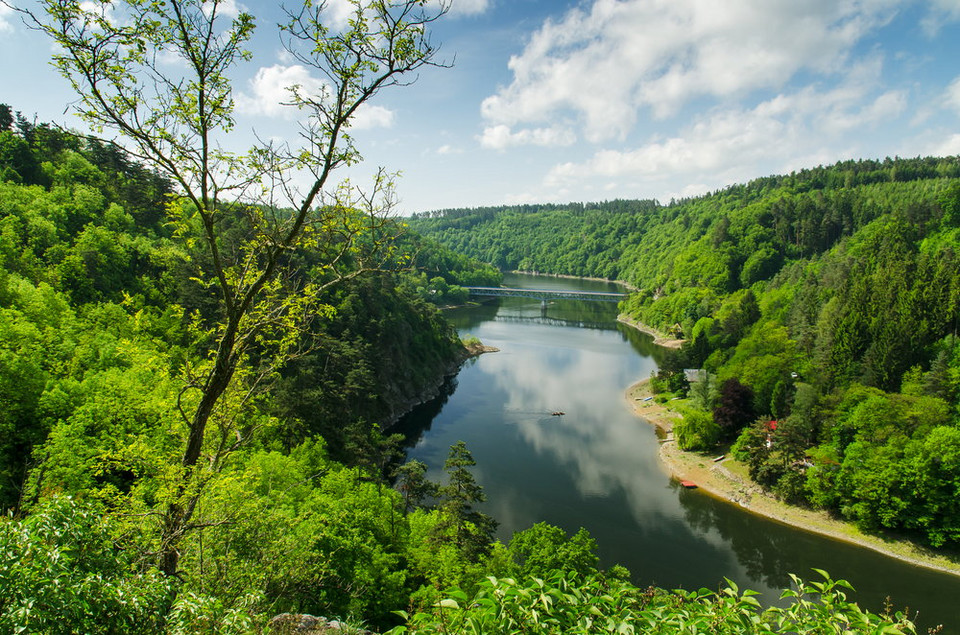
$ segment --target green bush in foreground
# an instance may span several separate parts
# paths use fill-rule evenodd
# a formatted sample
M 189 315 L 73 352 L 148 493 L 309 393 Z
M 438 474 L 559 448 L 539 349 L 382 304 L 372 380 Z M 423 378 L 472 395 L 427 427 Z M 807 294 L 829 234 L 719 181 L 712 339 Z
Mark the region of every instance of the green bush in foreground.
M 513 634 L 672 633 L 760 634 L 785 633 L 916 633 L 914 625 L 904 615 L 880 616 L 862 611 L 856 604 L 848 601 L 843 590 L 851 588 L 845 580 L 832 581 L 826 572 L 818 570 L 824 581 L 805 582 L 795 577 L 796 590 L 785 590 L 781 597 L 791 601 L 787 607 L 762 608 L 753 591 L 740 591 L 731 580 L 718 592 L 705 589 L 694 591 L 641 590 L 623 581 L 605 579 L 603 575 L 580 577 L 575 574 L 554 572 L 544 580 L 533 578 L 523 581 L 490 577 L 479 584 L 473 596 L 455 587 L 432 610 L 410 615 L 400 613 L 407 623 L 390 631 L 390 635 L 413 633 Z
M 140 571 L 128 553 L 115 544 L 112 534 L 113 523 L 101 510 L 66 497 L 52 500 L 23 521 L 0 519 L 0 633 L 153 633 L 162 631 L 164 618 L 173 600 L 171 581 L 154 569 Z

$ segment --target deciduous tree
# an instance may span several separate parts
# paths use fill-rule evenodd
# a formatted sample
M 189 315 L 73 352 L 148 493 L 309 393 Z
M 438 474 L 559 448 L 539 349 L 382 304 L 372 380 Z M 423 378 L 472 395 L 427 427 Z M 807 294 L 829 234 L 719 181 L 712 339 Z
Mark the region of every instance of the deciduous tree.
M 53 61 L 79 94 L 78 111 L 95 130 L 116 135 L 118 143 L 174 181 L 177 190 L 167 210 L 194 268 L 195 281 L 216 299 L 216 310 L 197 326 L 208 351 L 202 365 L 182 368 L 186 385 L 179 401 L 185 429 L 177 482 L 164 513 L 161 566 L 168 575 L 177 573 L 179 540 L 194 526 L 194 513 L 205 483 L 231 452 L 248 441 L 256 430 L 238 420 L 237 413 L 281 364 L 304 351 L 304 334 L 314 318 L 330 313 L 320 294 L 329 286 L 378 266 L 393 257 L 389 239 L 395 227 L 388 217 L 394 200 L 391 176 L 381 169 L 368 192 L 332 182 L 334 171 L 361 159 L 348 132 L 356 111 L 386 87 L 405 85 L 417 69 L 438 64 L 427 28 L 448 9 L 445 0 L 352 0 L 352 17 L 341 31 L 326 24 L 326 2 L 306 1 L 288 14 L 279 31 L 286 50 L 301 64 L 322 76 L 323 88 L 313 95 L 300 85 L 289 89 L 289 104 L 301 114 L 299 147 L 264 142 L 241 154 L 224 149 L 235 123 L 231 78 L 252 55 L 246 48 L 256 24 L 253 16 L 243 11 L 231 18 L 226 0 L 117 1 L 94 4 L 79 0 L 43 0 L 43 14 L 25 14 L 57 46 Z M 290 255 L 306 251 L 319 257 L 309 271 Z M 297 175 L 307 174 L 307 186 L 297 187 Z

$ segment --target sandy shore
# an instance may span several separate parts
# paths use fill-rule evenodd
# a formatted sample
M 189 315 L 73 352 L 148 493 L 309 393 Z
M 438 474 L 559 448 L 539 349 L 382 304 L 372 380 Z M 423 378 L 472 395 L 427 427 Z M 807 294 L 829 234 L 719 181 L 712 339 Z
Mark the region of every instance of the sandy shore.
M 795 527 L 859 545 L 917 565 L 960 576 L 960 557 L 951 557 L 936 553 L 914 543 L 871 534 L 865 534 L 851 524 L 837 520 L 824 512 L 805 509 L 783 503 L 746 478 L 746 467 L 729 457 L 717 462 L 713 460 L 717 457 L 681 451 L 673 439 L 672 424 L 679 416 L 664 405 L 645 398 L 653 396 L 646 378 L 627 389 L 626 398 L 637 415 L 659 429 L 664 440 L 660 445 L 659 457 L 664 468 L 674 478 L 692 481 L 703 491 L 732 504 L 737 504 L 749 511 Z
M 623 314 L 617 316 L 617 321 L 632 327 L 640 331 L 648 334 L 654 337 L 654 344 L 667 348 L 679 349 L 686 340 L 673 338 L 669 337 L 649 326 L 635 320 Z

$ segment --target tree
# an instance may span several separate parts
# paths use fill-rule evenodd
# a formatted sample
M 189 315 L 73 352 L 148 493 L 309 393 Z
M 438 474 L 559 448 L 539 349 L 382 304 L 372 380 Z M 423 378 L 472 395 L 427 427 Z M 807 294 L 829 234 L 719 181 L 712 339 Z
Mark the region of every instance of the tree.
M 696 408 L 685 408 L 681 410 L 682 417 L 674 423 L 674 431 L 679 447 L 684 450 L 691 451 L 708 451 L 716 445 L 721 435 L 721 431 L 710 413 Z
M 427 466 L 419 460 L 411 460 L 396 468 L 397 487 L 403 498 L 404 510 L 408 513 L 422 505 L 424 500 L 435 497 L 439 492 L 439 486 L 435 483 L 426 478 Z
M 12 108 L 7 104 L 0 103 L 0 132 L 12 130 L 14 119 Z
M 516 574 L 522 578 L 532 576 L 544 578 L 552 571 L 574 572 L 581 575 L 586 576 L 597 572 L 598 558 L 596 554 L 597 545 L 586 529 L 581 528 L 571 537 L 562 529 L 544 522 L 540 522 L 525 530 L 517 532 L 511 537 L 508 549 L 516 568 Z
M 730 437 L 737 435 L 742 428 L 753 420 L 755 416 L 753 408 L 753 392 L 750 388 L 734 378 L 729 378 L 721 385 L 719 395 L 713 411 L 713 418 L 725 436 Z
M 464 441 L 459 441 L 450 448 L 444 467 L 448 475 L 448 483 L 440 488 L 440 495 L 442 499 L 441 509 L 446 516 L 446 524 L 453 526 L 455 543 L 468 560 L 473 561 L 488 551 L 497 522 L 488 515 L 474 509 L 475 504 L 484 502 L 486 498 L 481 487 L 468 469 L 476 464 Z
M 195 525 L 193 517 L 205 484 L 230 453 L 249 441 L 257 427 L 241 422 L 238 410 L 251 400 L 277 368 L 309 346 L 304 336 L 313 319 L 331 313 L 320 295 L 332 285 L 383 265 L 393 254 L 389 243 L 395 226 L 388 217 L 394 201 L 391 176 L 381 169 L 368 192 L 331 184 L 334 171 L 361 159 L 347 132 L 358 109 L 385 88 L 407 84 L 412 71 L 439 64 L 427 28 L 448 10 L 447 2 L 426 3 L 421 0 L 352 0 L 352 18 L 339 32 L 325 24 L 326 2 L 305 1 L 280 27 L 284 47 L 296 61 L 324 76 L 320 94 L 309 94 L 301 85 L 289 88 L 289 103 L 301 112 L 301 148 L 262 142 L 241 155 L 222 148 L 235 123 L 230 78 L 251 55 L 245 48 L 255 27 L 254 17 L 244 11 L 230 19 L 227 0 L 174 0 L 157 4 L 128 0 L 94 5 L 80 0 L 43 0 L 43 15 L 25 14 L 58 47 L 53 61 L 79 94 L 78 112 L 98 131 L 110 131 L 132 153 L 175 182 L 176 194 L 167 206 L 170 219 L 194 269 L 194 278 L 216 301 L 216 310 L 197 322 L 199 340 L 206 344 L 203 364 L 182 368 L 185 384 L 178 403 L 185 427 L 183 452 L 164 514 L 160 566 L 169 576 L 177 573 L 179 540 Z M 310 253 L 317 259 L 308 270 L 291 254 Z M 294 178 L 307 173 L 308 185 L 301 190 Z

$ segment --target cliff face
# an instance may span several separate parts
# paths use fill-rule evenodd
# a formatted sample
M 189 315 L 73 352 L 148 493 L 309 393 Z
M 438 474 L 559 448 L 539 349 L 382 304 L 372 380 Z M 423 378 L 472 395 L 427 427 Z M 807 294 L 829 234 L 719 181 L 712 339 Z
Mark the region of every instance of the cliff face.
M 485 353 L 498 352 L 498 348 L 484 345 L 476 340 L 462 345 L 452 358 L 436 366 L 436 371 L 431 378 L 415 386 L 408 380 L 396 379 L 384 387 L 384 398 L 388 411 L 381 422 L 381 427 L 388 430 L 402 417 L 416 407 L 439 396 L 443 387 L 449 379 L 457 374 L 465 361 Z

